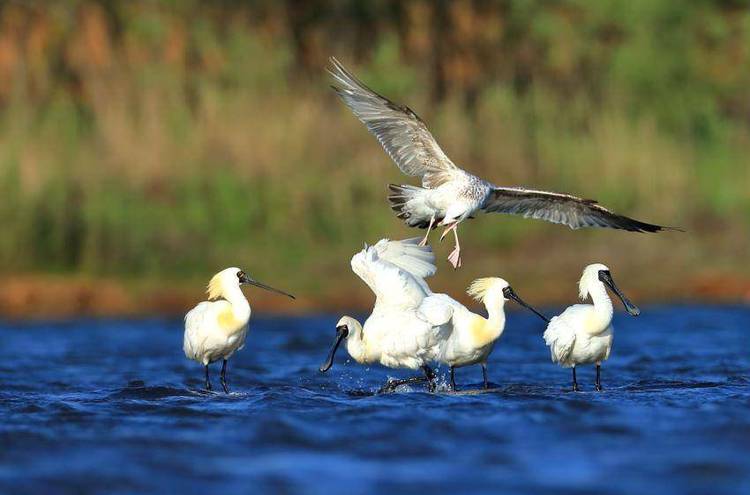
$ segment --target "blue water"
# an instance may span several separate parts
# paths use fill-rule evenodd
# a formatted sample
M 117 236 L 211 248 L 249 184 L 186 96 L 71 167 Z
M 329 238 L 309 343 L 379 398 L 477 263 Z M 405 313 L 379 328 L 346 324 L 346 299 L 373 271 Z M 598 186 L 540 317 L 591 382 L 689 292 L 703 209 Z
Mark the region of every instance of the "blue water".
M 593 392 L 594 369 L 579 370 L 580 393 L 569 392 L 570 372 L 552 365 L 541 339 L 543 329 L 533 315 L 511 313 L 505 335 L 490 358 L 489 375 L 497 390 L 475 395 L 429 394 L 417 387 L 389 395 L 371 395 L 389 376 L 404 377 L 408 372 L 361 367 L 340 353 L 332 370 L 324 375 L 317 371 L 333 338 L 336 317 L 254 319 L 247 346 L 229 362 L 230 395 L 202 392 L 202 368 L 181 355 L 182 329 L 180 319 L 82 320 L 54 323 L 0 323 L 0 493 L 321 493 L 425 493 L 750 494 L 750 307 L 646 307 L 638 319 L 617 313 L 614 353 L 603 369 L 604 393 Z M 467 389 L 480 387 L 481 368 L 459 369 L 456 380 Z M 212 382 L 219 389 L 218 366 L 214 365 Z

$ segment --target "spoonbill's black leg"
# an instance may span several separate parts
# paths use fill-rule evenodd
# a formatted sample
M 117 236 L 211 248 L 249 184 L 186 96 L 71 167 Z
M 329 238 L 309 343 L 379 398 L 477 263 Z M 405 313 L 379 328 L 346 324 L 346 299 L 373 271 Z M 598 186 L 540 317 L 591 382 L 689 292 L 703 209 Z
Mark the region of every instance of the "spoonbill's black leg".
M 455 384 L 455 379 L 454 375 L 455 369 L 453 366 L 450 366 L 450 380 L 451 388 L 453 391 L 457 391 L 456 382 Z
M 385 385 L 379 389 L 378 393 L 385 393 L 392 392 L 400 385 L 420 383 L 427 381 L 428 383 L 428 391 L 434 392 L 435 388 L 435 381 L 436 375 L 432 369 L 425 365 L 422 369 L 425 375 L 421 376 L 412 377 L 405 379 L 398 380 L 394 379 L 389 379 Z
M 489 389 L 489 386 L 487 374 L 487 368 L 486 363 L 482 363 L 481 365 L 483 374 L 483 378 L 484 390 Z
M 389 379 L 387 383 L 379 389 L 378 393 L 389 393 L 395 391 L 396 388 L 401 385 L 420 383 L 426 381 L 426 378 L 422 376 L 417 376 L 411 378 L 396 380 L 398 379 Z
M 602 391 L 600 376 L 600 370 L 601 366 L 598 362 L 596 365 L 596 381 L 595 385 L 596 391 Z
M 212 389 L 211 383 L 209 377 L 209 369 L 208 365 L 205 365 L 205 388 L 207 391 L 211 391 Z
M 575 366 L 572 367 L 573 383 L 573 391 L 577 392 L 579 389 L 576 378 L 576 370 Z
M 435 380 L 436 376 L 435 372 L 427 365 L 423 365 L 422 369 L 428 382 L 427 388 L 429 392 L 434 392 L 436 388 Z
M 224 392 L 228 394 L 229 392 L 228 386 L 226 380 L 226 374 L 227 360 L 225 359 L 224 358 L 222 368 L 221 370 L 220 379 Z

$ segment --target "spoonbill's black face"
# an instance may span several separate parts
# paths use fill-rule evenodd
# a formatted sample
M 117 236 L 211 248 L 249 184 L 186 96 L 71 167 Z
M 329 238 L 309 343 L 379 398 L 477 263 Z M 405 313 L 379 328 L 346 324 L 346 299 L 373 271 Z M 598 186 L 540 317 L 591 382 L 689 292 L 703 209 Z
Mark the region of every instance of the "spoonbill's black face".
M 547 323 L 549 323 L 549 319 L 519 297 L 512 288 L 511 286 L 508 286 L 503 289 L 503 294 L 506 299 L 514 301 L 520 305 L 528 309 L 534 313 Z
M 248 276 L 244 271 L 241 270 L 237 272 L 237 277 L 240 284 L 247 284 L 262 288 L 266 290 L 280 294 L 295 299 L 295 297 L 288 293 L 264 284 L 257 281 Z
M 633 316 L 638 316 L 640 312 L 639 308 L 632 304 L 629 300 L 616 285 L 609 270 L 600 270 L 598 274 L 599 280 L 612 290 L 622 302 L 628 313 Z
M 320 366 L 319 371 L 324 372 L 328 371 L 332 366 L 335 354 L 340 344 L 349 334 L 349 329 L 347 325 L 341 325 L 336 327 L 336 336 L 333 344 L 330 350 L 327 358 L 325 362 Z

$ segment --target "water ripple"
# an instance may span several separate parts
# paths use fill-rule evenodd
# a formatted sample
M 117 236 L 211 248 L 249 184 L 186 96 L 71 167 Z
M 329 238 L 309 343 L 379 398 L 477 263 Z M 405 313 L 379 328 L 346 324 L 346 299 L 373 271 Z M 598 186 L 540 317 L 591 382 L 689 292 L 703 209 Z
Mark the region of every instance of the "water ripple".
M 483 390 L 478 366 L 458 372 L 459 392 L 450 392 L 443 367 L 437 394 L 426 393 L 423 386 L 400 387 L 395 393 L 376 394 L 389 377 L 408 377 L 411 372 L 360 366 L 340 356 L 330 373 L 320 374 L 316 369 L 327 351 L 335 318 L 255 319 L 246 348 L 229 362 L 230 395 L 220 391 L 217 364 L 211 369 L 215 392 L 203 391 L 203 368 L 181 356 L 181 319 L 103 320 L 57 323 L 0 324 L 4 353 L 15 361 L 0 365 L 0 493 L 82 493 L 262 492 L 353 493 L 411 492 L 416 493 L 658 493 L 668 495 L 686 493 L 744 494 L 750 492 L 750 415 L 750 309 L 739 307 L 678 307 L 645 308 L 638 320 L 617 314 L 614 356 L 602 366 L 604 392 L 594 392 L 594 369 L 582 366 L 577 373 L 582 392 L 570 390 L 570 371 L 553 366 L 539 336 L 538 321 L 518 313 L 509 315 L 508 329 L 489 360 L 490 390 Z

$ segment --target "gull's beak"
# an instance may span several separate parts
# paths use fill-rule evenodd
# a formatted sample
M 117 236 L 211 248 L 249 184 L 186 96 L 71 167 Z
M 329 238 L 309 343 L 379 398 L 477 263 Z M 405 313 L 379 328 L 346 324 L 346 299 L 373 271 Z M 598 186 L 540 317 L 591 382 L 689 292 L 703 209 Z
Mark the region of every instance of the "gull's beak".
M 241 284 L 246 284 L 253 285 L 257 287 L 289 297 L 295 299 L 293 295 L 275 288 L 269 286 L 255 280 L 251 278 L 244 274 L 239 280 Z
M 601 270 L 599 273 L 599 280 L 607 286 L 619 297 L 628 313 L 633 316 L 638 316 L 640 312 L 639 308 L 632 304 L 617 286 L 608 270 Z
M 324 373 L 329 370 L 332 366 L 335 354 L 342 340 L 348 336 L 349 331 L 347 325 L 343 325 L 336 327 L 336 337 L 333 345 L 331 349 L 325 362 L 320 366 L 319 371 Z
M 549 319 L 530 305 L 521 299 L 509 285 L 503 289 L 503 295 L 508 299 L 513 300 L 520 305 L 528 309 L 534 313 L 547 323 L 551 322 Z

